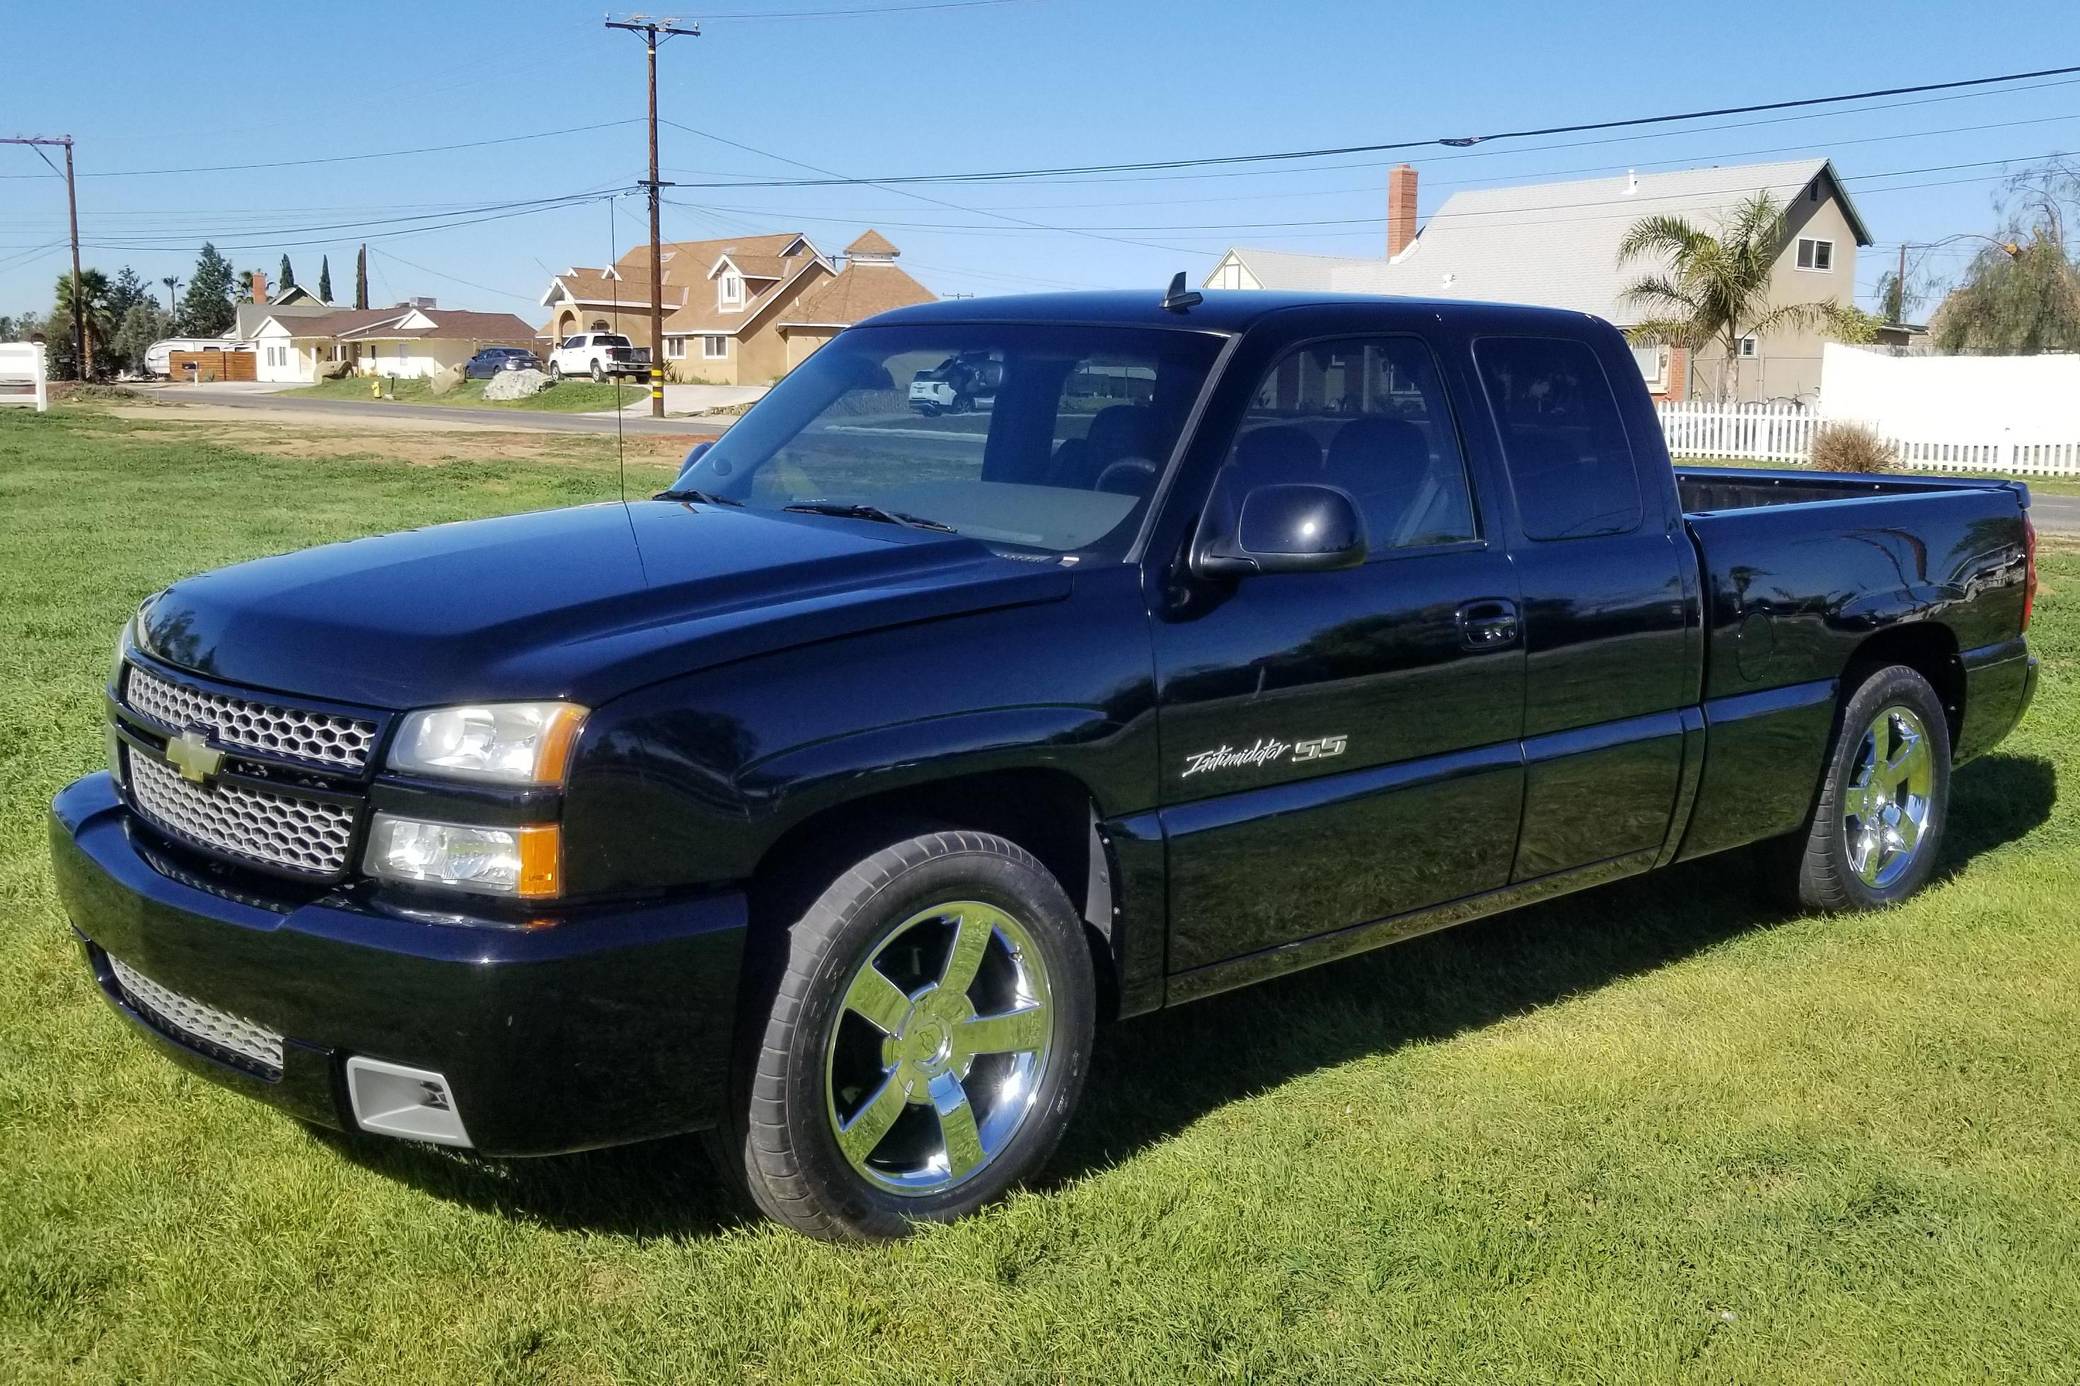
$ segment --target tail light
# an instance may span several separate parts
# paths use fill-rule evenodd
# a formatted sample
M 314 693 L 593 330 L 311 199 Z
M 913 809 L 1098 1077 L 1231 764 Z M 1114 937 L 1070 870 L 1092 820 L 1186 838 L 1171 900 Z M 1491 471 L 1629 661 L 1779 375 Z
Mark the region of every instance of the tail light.
M 2021 625 L 2023 631 L 2027 632 L 2033 612 L 2034 601 L 2038 588 L 2037 555 L 2037 536 L 2032 522 L 2025 512 L 2024 519 L 2025 549 L 2025 586 Z

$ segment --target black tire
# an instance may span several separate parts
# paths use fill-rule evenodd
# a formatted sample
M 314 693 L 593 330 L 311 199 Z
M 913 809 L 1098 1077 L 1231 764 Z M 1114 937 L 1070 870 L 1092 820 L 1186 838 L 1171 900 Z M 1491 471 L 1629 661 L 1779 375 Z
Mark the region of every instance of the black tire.
M 1785 842 L 1783 880 L 1797 904 L 1812 911 L 1841 912 L 1887 908 L 1908 898 L 1925 884 L 1934 870 L 1946 824 L 1952 749 L 1944 706 L 1927 680 L 1909 666 L 1893 665 L 1871 672 L 1846 702 L 1835 733 L 1820 794 L 1804 831 Z M 1915 795 L 1893 785 L 1878 795 L 1875 814 L 1880 833 L 1899 831 L 1885 827 L 1886 813 L 1911 821 L 1911 804 L 1921 800 L 1923 814 L 1905 858 L 1879 856 L 1888 863 L 1882 870 L 1858 869 L 1872 858 L 1860 854 L 1852 819 L 1864 805 L 1858 798 L 1873 749 L 1898 761 L 1905 752 L 1886 750 L 1885 741 L 1898 743 L 1904 720 L 1891 717 L 1897 708 L 1917 722 L 1928 758 L 1925 794 Z
M 552 383 L 560 383 L 563 379 L 563 373 L 559 364 L 552 363 L 549 367 L 548 373 Z
M 1080 1095 L 1090 1056 L 1096 1008 L 1092 962 L 1079 917 L 1059 883 L 1029 852 L 1002 838 L 975 831 L 938 831 L 915 836 L 872 853 L 845 870 L 793 921 L 747 1007 L 733 1128 L 722 1135 L 720 1158 L 760 1210 L 781 1223 L 824 1240 L 903 1237 L 916 1223 L 953 1220 L 991 1203 L 1051 1155 Z M 994 917 L 1012 919 L 1042 966 L 1048 1016 L 1033 1032 L 1045 1045 L 1029 1103 L 1008 1106 L 998 1145 L 957 1182 L 898 1191 L 885 1187 L 844 1153 L 836 1130 L 842 1097 L 856 1090 L 832 1079 L 841 1045 L 867 1021 L 846 999 L 888 944 L 913 929 L 933 929 L 939 905 L 979 902 Z M 935 991 L 975 1010 L 969 992 L 990 982 L 973 973 L 957 992 L 932 984 L 894 987 L 911 1005 L 880 1051 L 890 1086 L 903 1074 L 904 1032 L 925 1043 L 922 1015 Z M 919 1132 L 942 1137 L 949 1167 L 955 1142 L 929 1096 L 906 1089 L 889 1104 L 910 1127 L 886 1126 L 877 1141 Z M 1008 934 L 985 928 L 985 974 L 1031 966 L 1024 948 L 1011 946 Z M 995 1113 L 980 1106 L 994 1085 L 983 1082 L 974 1108 L 959 1102 L 966 1119 L 987 1126 Z M 965 926 L 947 923 L 946 972 Z
M 605 378 L 605 373 L 600 362 L 595 359 L 590 365 L 590 376 L 594 383 L 602 383 Z

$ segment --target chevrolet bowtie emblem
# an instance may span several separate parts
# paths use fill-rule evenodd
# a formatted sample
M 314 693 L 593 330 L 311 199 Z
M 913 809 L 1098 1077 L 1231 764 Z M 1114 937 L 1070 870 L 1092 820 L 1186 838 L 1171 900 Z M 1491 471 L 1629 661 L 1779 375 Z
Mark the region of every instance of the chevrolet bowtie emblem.
M 224 758 L 224 752 L 208 745 L 205 735 L 198 731 L 190 730 L 168 740 L 165 753 L 167 759 L 187 780 L 197 783 L 205 782 L 218 771 Z

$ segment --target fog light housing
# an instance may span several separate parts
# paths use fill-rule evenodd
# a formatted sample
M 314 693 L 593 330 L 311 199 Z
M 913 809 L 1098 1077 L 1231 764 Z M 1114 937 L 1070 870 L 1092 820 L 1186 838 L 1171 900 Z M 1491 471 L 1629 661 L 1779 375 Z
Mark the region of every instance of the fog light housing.
M 489 826 L 432 822 L 378 812 L 372 824 L 364 860 L 366 873 L 379 879 L 526 899 L 552 898 L 561 892 L 559 825 Z
M 347 1086 L 355 1122 L 362 1130 L 450 1146 L 469 1147 L 471 1143 L 446 1078 L 439 1073 L 354 1055 L 346 1063 Z

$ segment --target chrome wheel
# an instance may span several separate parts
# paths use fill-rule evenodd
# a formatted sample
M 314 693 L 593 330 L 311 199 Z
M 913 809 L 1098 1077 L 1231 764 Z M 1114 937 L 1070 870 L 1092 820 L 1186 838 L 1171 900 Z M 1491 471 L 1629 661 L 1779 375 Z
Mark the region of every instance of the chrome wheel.
M 1864 732 L 1843 800 L 1843 829 L 1849 864 L 1863 884 L 1881 890 L 1892 885 L 1911 868 L 1929 827 L 1934 775 L 1933 754 L 1927 727 L 1916 712 L 1896 704 L 1883 708 Z
M 882 1189 L 913 1196 L 937 1194 L 972 1178 L 1004 1150 L 1024 1123 L 1047 1068 L 1054 1028 L 1053 999 L 1045 962 L 1026 926 L 1002 908 L 962 899 L 913 913 L 886 934 L 848 982 L 825 1049 L 826 1113 L 839 1150 L 857 1173 Z

